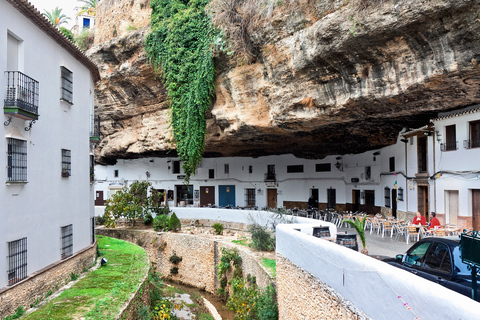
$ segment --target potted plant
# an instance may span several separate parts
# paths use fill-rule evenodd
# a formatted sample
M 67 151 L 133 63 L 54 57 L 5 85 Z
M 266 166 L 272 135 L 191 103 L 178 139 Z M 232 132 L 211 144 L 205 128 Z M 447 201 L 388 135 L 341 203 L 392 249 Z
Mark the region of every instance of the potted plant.
M 345 222 L 349 224 L 355 228 L 361 240 L 363 248 L 361 251 L 362 254 L 368 255 L 368 251 L 366 248 L 366 244 L 365 233 L 364 228 L 365 230 L 366 215 L 363 215 L 363 217 L 358 217 L 354 220 L 348 219 L 344 219 L 341 223 Z

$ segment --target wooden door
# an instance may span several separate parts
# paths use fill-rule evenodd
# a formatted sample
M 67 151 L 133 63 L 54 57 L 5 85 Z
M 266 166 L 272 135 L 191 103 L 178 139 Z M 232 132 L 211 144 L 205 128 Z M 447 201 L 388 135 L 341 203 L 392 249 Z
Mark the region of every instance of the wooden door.
M 200 189 L 200 206 L 203 207 L 213 205 L 215 204 L 215 187 L 213 186 L 201 186 Z
M 352 208 L 353 212 L 356 212 L 360 210 L 360 190 L 352 190 Z
M 472 226 L 475 231 L 480 231 L 480 190 L 478 189 L 473 189 L 472 192 Z
M 428 168 L 427 147 L 427 138 L 425 137 L 420 137 L 418 138 L 417 139 L 417 148 L 418 168 L 418 173 L 421 173 L 428 172 Z
M 104 201 L 104 195 L 103 191 L 96 191 L 95 193 L 96 195 L 94 204 L 96 205 L 94 206 L 104 206 L 106 201 L 105 199 Z
M 220 185 L 218 186 L 219 190 L 219 206 L 224 207 L 230 206 L 235 208 L 236 204 L 235 191 L 235 185 Z
M 447 208 L 446 217 L 446 222 L 452 224 L 458 224 L 458 212 L 459 202 L 458 195 L 459 197 L 458 191 L 454 191 L 452 190 L 450 191 L 446 191 L 446 210 Z
M 391 191 L 391 201 L 392 215 L 395 219 L 397 216 L 397 190 L 393 188 Z
M 336 189 L 330 188 L 331 189 L 327 189 L 327 208 L 335 208 L 336 206 Z
M 428 192 L 428 187 L 424 186 L 419 186 L 418 189 L 418 210 L 427 220 L 428 222 L 429 199 Z
M 267 206 L 271 208 L 277 208 L 277 189 L 267 189 Z

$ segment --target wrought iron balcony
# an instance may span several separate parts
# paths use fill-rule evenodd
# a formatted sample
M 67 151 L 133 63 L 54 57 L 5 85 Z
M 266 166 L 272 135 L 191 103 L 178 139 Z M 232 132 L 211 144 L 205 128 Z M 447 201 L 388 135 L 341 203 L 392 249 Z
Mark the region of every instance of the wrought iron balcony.
M 442 152 L 445 151 L 450 151 L 457 150 L 458 148 L 457 146 L 458 142 L 454 142 L 456 143 L 441 143 L 440 145 L 440 149 Z
M 480 147 L 480 139 L 470 139 L 468 140 L 464 140 L 464 148 L 468 149 Z
M 93 142 L 97 142 L 99 141 L 100 133 L 100 117 L 98 116 L 91 115 L 90 128 L 90 141 Z
M 265 173 L 265 176 L 264 181 L 267 182 L 275 182 L 276 180 L 276 174 L 274 173 Z
M 32 122 L 38 119 L 39 86 L 39 82 L 18 71 L 7 71 L 5 72 L 7 80 L 6 93 L 4 104 L 4 114 L 10 114 L 9 120 L 4 123 L 7 127 L 9 125 L 13 117 L 17 117 L 26 120 L 31 120 Z

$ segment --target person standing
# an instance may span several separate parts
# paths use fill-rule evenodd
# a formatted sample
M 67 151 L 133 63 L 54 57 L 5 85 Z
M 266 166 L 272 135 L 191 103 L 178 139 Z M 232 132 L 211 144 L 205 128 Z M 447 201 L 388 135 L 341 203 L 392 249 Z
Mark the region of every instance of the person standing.
M 315 198 L 314 200 L 313 195 L 311 195 L 308 200 L 308 209 L 314 209 L 315 207 Z

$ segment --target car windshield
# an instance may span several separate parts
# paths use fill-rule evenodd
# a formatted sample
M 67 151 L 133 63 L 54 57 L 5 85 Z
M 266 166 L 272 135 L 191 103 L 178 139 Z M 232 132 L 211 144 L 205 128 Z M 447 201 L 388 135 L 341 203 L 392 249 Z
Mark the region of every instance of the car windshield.
M 419 266 L 421 265 L 424 259 L 425 254 L 427 250 L 431 244 L 430 242 L 424 242 L 418 244 L 408 251 L 404 261 L 408 264 Z

